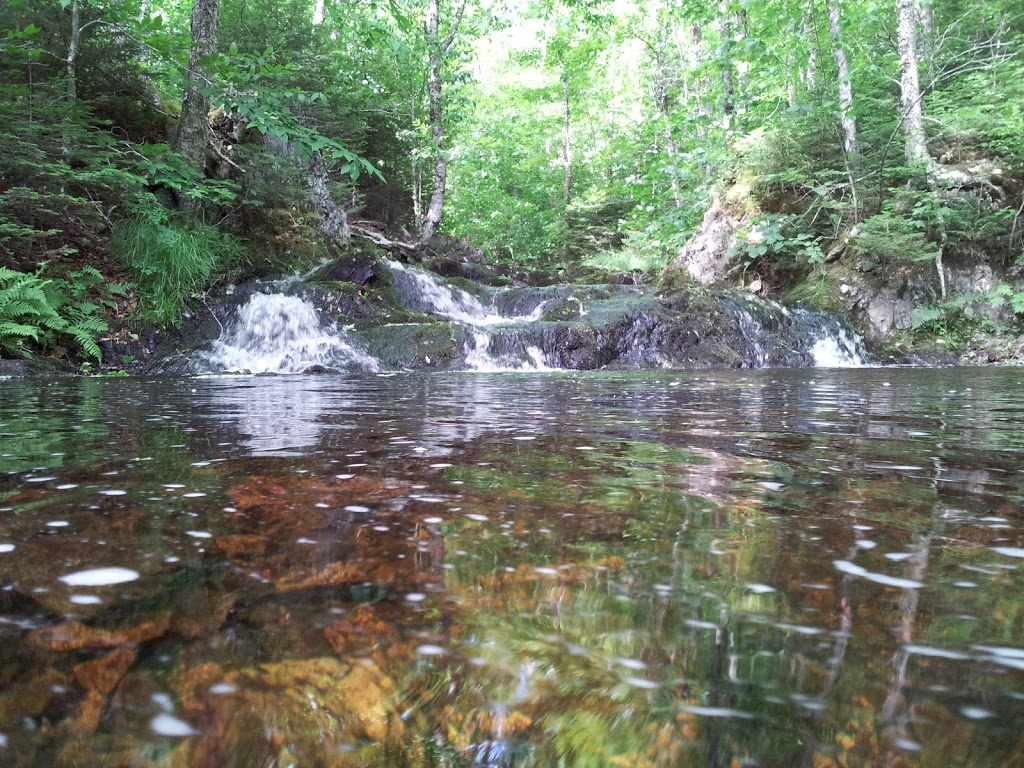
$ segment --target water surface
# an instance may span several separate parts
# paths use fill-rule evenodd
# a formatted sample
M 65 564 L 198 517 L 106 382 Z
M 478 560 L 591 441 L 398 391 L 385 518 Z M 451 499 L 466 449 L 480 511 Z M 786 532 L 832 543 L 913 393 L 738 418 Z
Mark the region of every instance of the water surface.
M 360 375 L 0 382 L 0 763 L 18 766 L 555 766 L 999 766 L 1019 764 L 1024 750 L 1024 521 L 1024 379 L 1014 370 L 815 370 L 710 373 Z

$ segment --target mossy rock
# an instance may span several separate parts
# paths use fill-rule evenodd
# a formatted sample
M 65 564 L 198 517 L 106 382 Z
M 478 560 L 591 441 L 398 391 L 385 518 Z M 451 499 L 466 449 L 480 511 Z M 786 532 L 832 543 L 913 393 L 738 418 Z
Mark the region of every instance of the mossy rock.
M 444 321 L 423 323 L 389 324 L 366 329 L 361 334 L 369 353 L 381 361 L 384 367 L 391 369 L 422 369 L 426 368 L 448 370 L 458 367 L 462 360 L 468 333 L 464 326 Z

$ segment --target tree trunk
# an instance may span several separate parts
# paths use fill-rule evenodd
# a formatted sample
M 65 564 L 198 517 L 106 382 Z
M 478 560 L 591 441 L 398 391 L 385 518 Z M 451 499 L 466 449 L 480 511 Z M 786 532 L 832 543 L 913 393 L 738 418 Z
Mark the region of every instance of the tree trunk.
M 77 57 L 80 44 L 81 29 L 80 6 L 79 0 L 73 0 L 71 7 L 71 32 L 66 63 L 67 84 L 65 89 L 72 108 L 77 99 Z
M 312 18 L 312 23 L 314 26 L 319 25 L 324 21 L 326 9 L 325 6 L 325 0 L 315 0 Z
M 564 164 L 563 202 L 566 207 L 569 207 L 572 176 L 570 135 L 570 93 L 568 80 L 564 77 L 562 81 L 563 99 L 563 140 L 562 145 Z
M 829 21 L 829 25 L 834 58 L 837 68 L 840 117 L 843 146 L 846 155 L 854 157 L 860 154 L 856 133 L 856 126 L 855 119 L 851 113 L 853 102 L 852 86 L 848 62 L 842 42 L 842 34 L 838 4 L 838 0 L 825 0 Z
M 735 108 L 734 97 L 734 85 L 730 45 L 732 41 L 732 26 L 728 6 L 728 0 L 719 0 L 719 17 L 720 33 L 723 45 L 723 51 L 720 64 L 723 89 L 723 126 L 726 133 L 727 142 L 731 136 L 733 128 L 733 117 Z
M 275 156 L 289 160 L 302 168 L 305 173 L 310 202 L 320 217 L 320 230 L 328 249 L 332 251 L 339 246 L 344 247 L 349 244 L 351 235 L 350 228 L 345 210 L 337 205 L 330 191 L 330 179 L 328 170 L 320 152 L 314 152 L 309 162 L 301 160 L 292 143 L 266 134 L 263 138 L 264 148 Z
M 443 55 L 436 43 L 437 25 L 437 10 L 438 0 L 431 0 L 430 7 L 431 11 L 428 15 L 428 25 L 432 25 L 432 31 L 428 33 L 433 37 L 429 58 L 428 90 L 429 110 L 434 156 L 433 188 L 419 238 L 421 243 L 426 244 L 434 235 L 441 221 L 446 191 L 447 165 L 447 151 L 444 138 L 441 73 Z
M 329 248 L 336 246 L 348 246 L 350 239 L 350 231 L 346 213 L 334 200 L 330 192 L 328 171 L 320 153 L 316 151 L 307 166 L 307 181 L 310 191 L 311 200 L 321 218 L 321 231 Z
M 68 102 L 64 123 L 62 142 L 62 155 L 65 162 L 69 161 L 72 150 L 71 123 L 74 114 L 77 110 L 77 57 L 80 43 L 81 29 L 80 4 L 79 0 L 73 0 L 71 7 L 71 31 L 66 64 L 66 94 Z
M 813 14 L 811 10 L 807 10 L 804 19 L 804 30 L 808 43 L 809 48 L 807 66 L 805 73 L 805 85 L 808 91 L 813 91 L 816 85 L 817 63 L 817 38 L 813 21 Z
M 175 149 L 198 175 L 203 175 L 209 130 L 208 119 L 209 105 L 201 90 L 209 83 L 209 76 L 203 60 L 215 52 L 219 15 L 219 0 L 194 0 L 191 18 L 192 41 L 189 56 L 189 74 L 187 86 L 183 97 Z M 200 203 L 181 191 L 176 194 L 178 205 L 182 210 L 195 211 Z
M 667 45 L 665 41 L 665 29 L 659 30 L 658 48 L 655 52 L 656 65 L 654 97 L 656 102 L 656 108 L 660 112 L 665 124 L 665 146 L 670 166 L 670 185 L 672 190 L 675 207 L 682 207 L 683 203 L 681 190 L 676 172 L 676 148 L 671 119 L 671 105 L 669 93 L 669 77 L 665 51 Z
M 929 158 L 923 123 L 922 96 L 919 81 L 917 50 L 917 13 L 914 0 L 896 0 L 896 7 L 898 26 L 898 50 L 901 70 L 900 93 L 906 157 L 909 162 L 927 162 Z
M 795 46 L 788 46 L 785 56 L 785 72 L 787 96 L 787 104 L 790 109 L 795 108 L 797 101 L 797 77 L 795 59 Z M 790 16 L 790 7 L 789 0 L 784 0 L 783 7 L 783 16 L 788 19 Z
M 457 33 L 466 4 L 466 0 L 461 0 L 448 33 L 442 41 L 439 36 L 439 0 L 429 0 L 426 24 L 427 40 L 429 51 L 428 90 L 429 113 L 434 154 L 433 188 L 418 240 L 421 245 L 427 244 L 435 234 L 441 222 L 445 200 L 448 157 L 443 122 L 442 87 L 442 68 L 445 54 L 452 44 Z
M 926 0 L 916 0 L 919 25 L 922 33 L 919 47 L 919 60 L 930 66 L 933 51 L 934 39 L 934 7 L 933 2 Z
M 917 32 L 920 15 L 916 0 L 896 0 L 898 31 L 897 46 L 901 65 L 900 96 L 903 129 L 905 137 L 905 155 L 908 163 L 923 163 L 928 171 L 934 171 L 934 164 L 928 152 L 923 120 L 922 93 L 919 80 L 917 41 Z M 940 286 L 940 295 L 943 301 L 947 298 L 947 289 L 944 271 L 943 253 L 947 238 L 946 225 L 941 202 L 935 202 L 935 225 L 940 234 L 940 238 L 934 262 Z M 937 195 L 934 174 L 929 172 L 929 184 L 933 197 Z

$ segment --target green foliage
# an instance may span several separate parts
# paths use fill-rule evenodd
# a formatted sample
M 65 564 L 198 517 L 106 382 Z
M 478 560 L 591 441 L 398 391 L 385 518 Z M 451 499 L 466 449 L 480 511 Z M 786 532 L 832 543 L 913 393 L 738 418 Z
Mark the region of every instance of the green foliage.
M 743 271 L 766 259 L 771 259 L 776 265 L 787 268 L 813 266 L 823 263 L 824 256 L 816 236 L 804 228 L 802 216 L 791 214 L 764 214 L 754 218 L 745 232 L 740 233 L 737 243 L 732 250 L 732 256 L 740 256 L 736 269 Z
M 991 306 L 995 308 L 1000 308 L 1007 305 L 1011 308 L 1015 315 L 1024 315 L 1024 291 L 1017 291 L 1010 285 L 1006 283 L 1000 283 L 993 290 L 989 292 L 987 298 Z
M 206 202 L 216 206 L 228 206 L 237 201 L 238 183 L 228 180 L 210 179 L 199 173 L 166 143 L 126 145 L 123 150 L 131 159 L 130 163 L 140 180 L 144 179 L 149 188 L 161 188 L 177 191 L 186 190 L 190 198 Z M 151 194 L 141 192 L 125 206 L 132 213 L 138 215 L 159 215 L 159 206 Z
M 895 201 L 888 201 L 883 212 L 868 218 L 859 225 L 855 237 L 856 246 L 860 251 L 890 262 L 908 261 L 915 262 L 934 260 L 939 251 L 937 245 L 928 237 L 929 223 L 923 215 L 908 215 L 907 207 L 923 213 L 926 208 L 911 201 L 909 206 L 899 199 Z M 897 210 L 901 206 L 905 210 Z
M 348 146 L 305 123 L 295 113 L 295 109 L 306 110 L 329 104 L 324 92 L 313 92 L 288 84 L 301 75 L 301 68 L 293 62 L 280 63 L 280 56 L 271 45 L 253 55 L 240 52 L 236 44 L 231 44 L 229 57 L 223 60 L 218 85 L 207 89 L 215 104 L 227 112 L 234 112 L 247 120 L 247 127 L 287 144 L 301 161 L 306 162 L 319 152 L 330 165 L 340 161 L 339 171 L 357 182 L 363 173 L 383 180 L 383 176 L 373 163 L 353 152 Z
M 137 218 L 121 221 L 114 230 L 113 244 L 115 253 L 133 275 L 139 291 L 139 312 L 142 317 L 164 323 L 179 324 L 183 307 L 192 295 L 205 289 L 215 272 L 227 268 L 241 256 L 243 248 L 237 240 L 212 226 L 194 222 L 184 224 L 158 219 Z
M 951 300 L 937 305 L 916 308 L 912 316 L 912 328 L 916 336 L 935 339 L 953 349 L 959 349 L 969 345 L 975 334 L 983 327 L 988 330 L 991 324 L 986 321 L 980 321 L 969 313 L 969 307 L 978 301 L 977 295 L 959 295 Z
M 1024 133 L 1024 61 L 1018 56 L 967 73 L 963 77 L 952 79 L 929 98 L 929 105 L 938 121 L 939 128 L 936 142 L 950 161 L 957 162 L 974 159 L 980 151 L 986 155 L 1000 157 L 1019 167 L 1024 165 L 1024 146 L 1019 139 Z
M 958 295 L 937 305 L 917 307 L 912 315 L 912 328 L 916 335 L 936 337 L 954 349 L 968 344 L 979 330 L 992 331 L 994 326 L 985 313 L 986 307 L 993 309 L 1009 308 L 1019 320 L 1024 313 L 1024 291 L 1018 291 L 1005 282 L 985 293 L 970 292 Z
M 66 341 L 98 362 L 103 358 L 95 337 L 107 330 L 107 325 L 101 316 L 104 306 L 110 305 L 109 292 L 101 289 L 106 280 L 95 268 L 87 267 L 70 273 L 61 278 L 44 278 L 42 268 L 32 275 L 0 266 L 0 351 L 27 357 L 29 341 L 45 351 L 58 351 L 58 345 Z

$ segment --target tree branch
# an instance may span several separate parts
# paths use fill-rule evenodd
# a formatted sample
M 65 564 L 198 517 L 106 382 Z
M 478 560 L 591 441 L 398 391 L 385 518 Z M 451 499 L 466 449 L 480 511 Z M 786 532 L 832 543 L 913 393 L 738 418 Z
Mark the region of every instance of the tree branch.
M 457 10 L 453 21 L 448 33 L 442 41 L 440 46 L 441 52 L 446 52 L 453 43 L 459 27 L 467 4 L 467 0 L 461 0 L 460 4 Z

